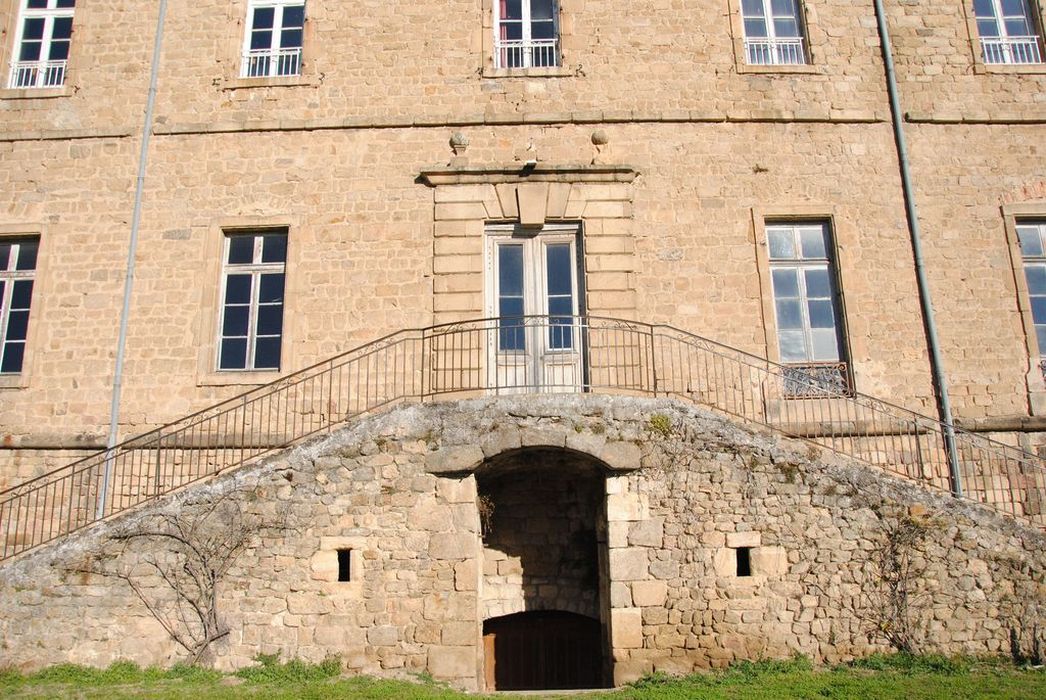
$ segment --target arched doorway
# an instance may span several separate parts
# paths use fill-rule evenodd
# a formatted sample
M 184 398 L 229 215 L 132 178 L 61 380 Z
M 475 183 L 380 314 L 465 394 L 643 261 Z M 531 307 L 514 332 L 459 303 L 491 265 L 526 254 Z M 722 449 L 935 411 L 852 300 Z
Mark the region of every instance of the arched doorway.
M 508 452 L 488 460 L 476 473 L 483 532 L 483 580 L 480 604 L 483 622 L 485 675 L 487 690 L 542 690 L 603 687 L 609 682 L 609 595 L 606 579 L 605 473 L 600 462 L 586 455 L 555 448 L 531 448 Z

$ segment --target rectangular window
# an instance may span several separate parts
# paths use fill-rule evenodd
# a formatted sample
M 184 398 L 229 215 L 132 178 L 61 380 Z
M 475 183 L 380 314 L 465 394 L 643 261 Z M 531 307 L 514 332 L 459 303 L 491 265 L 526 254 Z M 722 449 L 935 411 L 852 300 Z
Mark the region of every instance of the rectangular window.
M 221 312 L 219 332 L 218 370 L 279 370 L 281 356 L 287 239 L 287 231 L 256 232 L 229 234 L 225 239 Z
M 1020 244 L 1029 297 L 1029 302 L 1039 354 L 1038 364 L 1046 380 L 1046 221 L 1031 221 L 1029 222 L 1018 222 L 1016 228 Z
M 974 0 L 974 11 L 983 59 L 986 64 L 1035 64 L 1042 63 L 1042 47 L 1033 11 L 1034 7 L 1034 0 Z
M 558 26 L 558 4 L 556 0 L 494 0 L 494 59 L 496 68 L 538 68 L 555 67 L 559 65 Z
M 55 88 L 64 85 L 71 41 L 75 0 L 21 0 L 8 86 L 13 89 L 42 88 Z
M 249 0 L 246 30 L 244 40 L 241 76 L 246 78 L 296 76 L 301 74 L 305 7 L 304 0 Z
M 24 361 L 32 293 L 33 289 L 39 242 L 37 238 L 18 238 L 14 239 L 0 239 L 0 374 L 16 374 L 22 371 Z
M 749 65 L 798 65 L 806 63 L 806 53 L 803 43 L 803 30 L 799 10 L 798 0 L 741 0 L 741 9 L 746 60 Z
M 787 366 L 784 394 L 791 397 L 851 394 L 849 374 L 843 353 L 842 333 L 829 227 L 826 223 L 769 224 L 766 228 L 780 361 Z

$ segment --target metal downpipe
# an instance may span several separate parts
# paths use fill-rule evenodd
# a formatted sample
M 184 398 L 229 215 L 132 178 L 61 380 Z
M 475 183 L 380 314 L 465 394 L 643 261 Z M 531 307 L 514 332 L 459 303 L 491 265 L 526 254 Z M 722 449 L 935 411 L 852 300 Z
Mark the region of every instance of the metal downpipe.
M 940 419 L 943 424 L 945 443 L 949 464 L 951 488 L 953 495 L 961 497 L 963 493 L 962 479 L 959 467 L 954 428 L 947 383 L 943 372 L 934 312 L 923 261 L 919 220 L 911 180 L 908 154 L 904 132 L 888 27 L 882 0 L 873 0 L 883 56 L 895 143 L 897 148 L 907 220 L 911 240 L 920 301 L 927 338 L 933 382 L 935 387 Z
M 96 516 L 99 520 L 105 516 L 106 499 L 111 479 L 112 465 L 114 456 L 112 451 L 117 441 L 124 361 L 135 270 L 135 261 L 138 243 L 144 186 L 158 80 L 158 74 L 167 5 L 167 0 L 160 0 L 156 28 L 150 73 L 150 80 L 143 126 L 143 133 L 139 157 L 124 287 L 110 411 L 110 420 L 102 484 L 97 503 Z

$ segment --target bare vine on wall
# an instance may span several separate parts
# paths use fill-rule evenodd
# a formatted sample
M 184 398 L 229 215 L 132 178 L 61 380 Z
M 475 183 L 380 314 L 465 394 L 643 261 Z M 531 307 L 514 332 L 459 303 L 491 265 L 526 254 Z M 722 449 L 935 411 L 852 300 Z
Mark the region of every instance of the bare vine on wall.
M 246 512 L 243 504 L 257 499 L 256 490 L 236 489 L 184 502 L 160 512 L 146 514 L 114 532 L 102 548 L 92 553 L 87 562 L 75 571 L 118 579 L 125 582 L 171 639 L 188 654 L 187 663 L 195 664 L 204 660 L 212 644 L 228 635 L 229 629 L 220 611 L 221 588 L 235 562 L 266 531 L 283 528 L 286 520 L 284 513 L 268 520 L 253 512 Z
M 1003 589 L 998 601 L 1000 617 L 1007 626 L 1011 656 L 1015 663 L 1027 663 L 1038 666 L 1044 664 L 1046 651 L 1046 575 L 1040 565 L 1012 555 L 998 554 L 991 560 Z

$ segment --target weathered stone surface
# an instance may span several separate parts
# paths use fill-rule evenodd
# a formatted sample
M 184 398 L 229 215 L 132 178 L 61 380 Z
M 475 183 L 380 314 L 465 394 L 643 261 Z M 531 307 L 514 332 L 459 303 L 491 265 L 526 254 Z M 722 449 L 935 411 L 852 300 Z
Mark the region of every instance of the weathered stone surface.
M 476 648 L 471 646 L 431 646 L 428 650 L 427 670 L 434 678 L 443 679 L 458 679 L 475 676 L 476 670 Z
M 613 609 L 611 613 L 612 645 L 615 649 L 631 649 L 643 647 L 643 630 L 642 611 L 637 608 L 623 608 L 621 609 Z
M 428 455 L 426 459 L 426 464 L 428 471 L 435 474 L 458 473 L 473 469 L 482 462 L 484 457 L 482 449 L 476 445 L 462 445 L 438 450 Z

